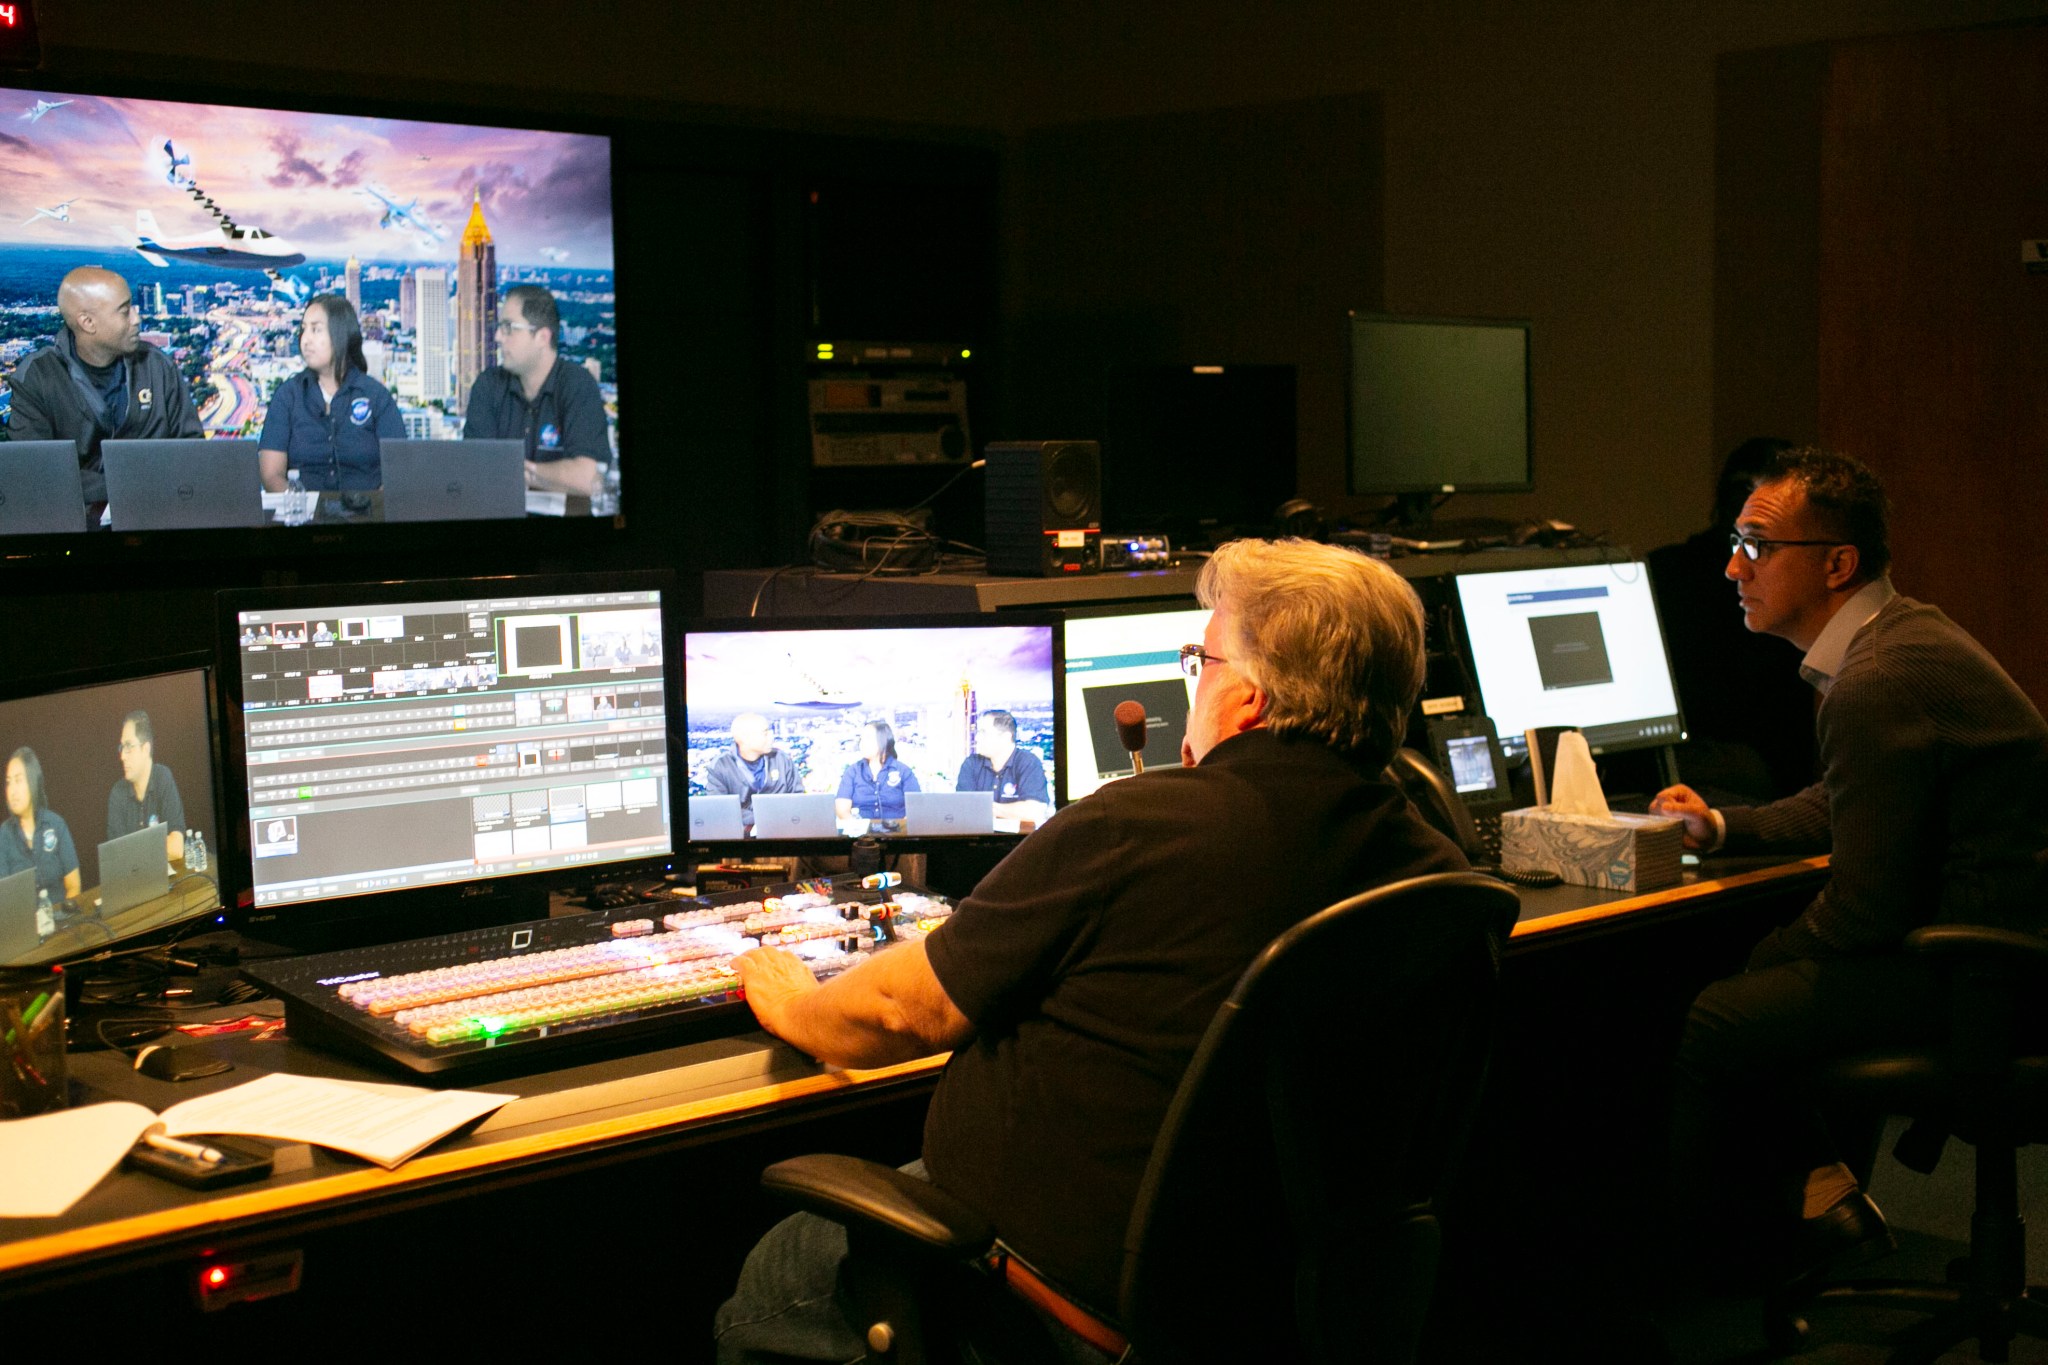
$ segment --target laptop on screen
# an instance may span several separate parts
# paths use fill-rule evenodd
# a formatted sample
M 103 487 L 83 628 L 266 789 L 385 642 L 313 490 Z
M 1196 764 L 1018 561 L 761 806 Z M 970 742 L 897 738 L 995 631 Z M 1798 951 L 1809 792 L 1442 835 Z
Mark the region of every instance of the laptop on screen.
M 994 793 L 989 791 L 969 792 L 917 792 L 905 792 L 905 833 L 909 835 L 962 835 L 994 833 Z
M 37 902 L 36 873 L 32 867 L 0 879 L 0 964 L 11 964 L 33 953 L 41 942 L 36 916 Z
M 739 840 L 744 836 L 744 823 L 740 796 L 732 794 L 692 794 L 687 799 L 689 838 L 692 842 Z
M 519 440 L 384 440 L 381 449 L 385 521 L 392 522 L 519 519 L 526 517 L 525 446 Z
M 837 836 L 836 799 L 832 793 L 804 794 L 762 794 L 753 796 L 756 837 L 765 839 L 788 838 L 829 838 Z
M 256 527 L 264 524 L 257 440 L 107 440 L 101 450 L 114 531 Z
M 98 844 L 99 873 L 101 882 L 99 911 L 103 916 L 130 909 L 165 896 L 169 890 L 168 859 L 167 851 L 169 826 L 154 824 Z
M 88 529 L 77 449 L 72 441 L 17 441 L 0 444 L 0 535 L 78 533 Z

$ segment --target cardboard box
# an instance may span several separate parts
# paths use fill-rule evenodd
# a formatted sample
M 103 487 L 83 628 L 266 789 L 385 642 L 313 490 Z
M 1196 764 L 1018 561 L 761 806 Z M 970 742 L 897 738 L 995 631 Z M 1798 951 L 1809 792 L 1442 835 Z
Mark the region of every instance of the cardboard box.
M 1604 818 L 1553 812 L 1546 806 L 1507 811 L 1502 816 L 1501 865 L 1508 870 L 1553 872 L 1572 884 L 1621 891 L 1647 891 L 1678 884 L 1682 879 L 1683 822 L 1671 817 L 1616 813 Z

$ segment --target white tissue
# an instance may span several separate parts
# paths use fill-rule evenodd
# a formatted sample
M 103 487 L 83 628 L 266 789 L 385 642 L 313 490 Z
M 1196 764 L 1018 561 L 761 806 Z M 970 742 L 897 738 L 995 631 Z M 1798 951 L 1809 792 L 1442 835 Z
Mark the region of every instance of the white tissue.
M 1549 809 L 1552 813 L 1578 815 L 1607 819 L 1610 814 L 1586 740 L 1580 731 L 1568 731 L 1559 736 L 1549 788 Z

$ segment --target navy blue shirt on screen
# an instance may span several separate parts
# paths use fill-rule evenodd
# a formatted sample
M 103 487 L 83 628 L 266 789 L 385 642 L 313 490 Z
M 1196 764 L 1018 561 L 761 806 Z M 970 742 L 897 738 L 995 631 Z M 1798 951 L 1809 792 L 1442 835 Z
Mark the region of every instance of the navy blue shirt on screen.
M 837 794 L 837 798 L 850 799 L 856 814 L 870 820 L 903 820 L 906 814 L 904 792 L 921 790 L 913 771 L 898 759 L 890 758 L 878 774 L 872 772 L 865 758 L 850 763 L 843 772 Z
M 465 439 L 523 439 L 528 460 L 539 464 L 574 457 L 588 457 L 606 466 L 611 458 L 602 394 L 596 379 L 580 364 L 559 356 L 533 403 L 526 400 L 522 378 L 497 365 L 482 372 L 473 385 L 466 404 Z
M 258 448 L 284 452 L 288 468 L 299 470 L 302 488 L 322 491 L 375 489 L 381 487 L 381 439 L 404 439 L 405 425 L 387 388 L 364 373 L 352 369 L 330 403 L 322 393 L 317 375 L 308 368 L 282 383 L 271 399 Z
M 1036 754 L 1018 746 L 998 771 L 984 755 L 972 754 L 963 762 L 956 780 L 956 790 L 962 792 L 989 791 L 995 794 L 995 801 L 1002 803 L 1029 801 L 1050 803 L 1047 781 L 1042 764 Z
M 71 834 L 63 818 L 50 810 L 37 811 L 37 823 L 33 838 L 25 837 L 20 820 L 11 816 L 0 823 L 0 876 L 11 875 L 32 866 L 35 870 L 38 890 L 49 892 L 52 901 L 66 900 L 65 878 L 80 868 Z

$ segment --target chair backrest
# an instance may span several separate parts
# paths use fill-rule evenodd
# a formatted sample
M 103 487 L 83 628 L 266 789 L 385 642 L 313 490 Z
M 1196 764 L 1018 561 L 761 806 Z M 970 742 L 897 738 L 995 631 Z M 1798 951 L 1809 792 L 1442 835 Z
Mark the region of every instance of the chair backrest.
M 1427 822 L 1451 839 L 1469 859 L 1480 860 L 1486 856 L 1470 811 L 1444 773 L 1424 755 L 1411 748 L 1399 748 L 1386 770 L 1387 780 L 1403 792 Z
M 1139 1356 L 1155 1365 L 1190 1359 L 1408 1361 L 1417 1347 L 1434 1278 L 1439 1236 L 1430 1203 L 1447 1178 L 1476 1105 L 1493 1039 L 1499 945 L 1518 912 L 1515 894 L 1499 882 L 1470 873 L 1447 873 L 1392 883 L 1323 910 L 1278 937 L 1249 967 L 1211 1025 L 1175 1095 L 1150 1159 L 1127 1234 L 1120 1308 Z

